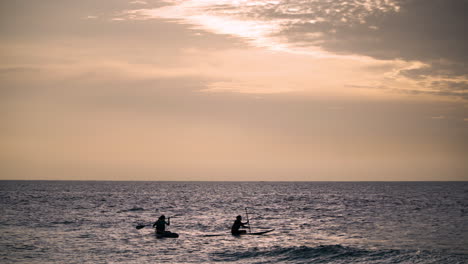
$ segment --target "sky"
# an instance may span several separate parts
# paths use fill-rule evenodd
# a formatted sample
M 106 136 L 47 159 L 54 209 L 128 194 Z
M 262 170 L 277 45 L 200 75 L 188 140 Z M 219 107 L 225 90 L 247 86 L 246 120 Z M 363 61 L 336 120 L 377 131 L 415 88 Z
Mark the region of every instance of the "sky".
M 197 0 L 101 0 L 62 1 L 2 0 L 0 7 L 0 179 L 45 180 L 262 181 L 467 181 L 468 174 L 468 37 L 466 33 L 468 0 Z

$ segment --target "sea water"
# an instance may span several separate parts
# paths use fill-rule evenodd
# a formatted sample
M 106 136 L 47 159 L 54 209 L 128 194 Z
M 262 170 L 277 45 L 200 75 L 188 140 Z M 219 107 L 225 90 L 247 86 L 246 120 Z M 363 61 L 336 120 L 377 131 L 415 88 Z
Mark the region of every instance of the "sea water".
M 468 182 L 216 182 L 142 182 L 0 181 L 0 263 L 7 263 L 468 263 Z M 230 227 L 238 214 L 243 216 L 243 221 L 247 220 L 247 211 L 252 232 L 275 228 L 273 232 L 260 236 L 230 236 Z M 172 217 L 168 229 L 179 234 L 179 238 L 157 239 L 150 225 L 162 214 Z M 134 227 L 142 224 L 149 225 L 141 230 Z

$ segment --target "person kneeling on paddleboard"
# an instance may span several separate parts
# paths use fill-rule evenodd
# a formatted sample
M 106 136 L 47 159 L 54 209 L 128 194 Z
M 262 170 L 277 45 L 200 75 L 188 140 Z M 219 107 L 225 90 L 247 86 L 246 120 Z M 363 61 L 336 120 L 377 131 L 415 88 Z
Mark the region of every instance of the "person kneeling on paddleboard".
M 168 221 L 166 223 L 165 219 L 165 215 L 161 215 L 157 221 L 153 224 L 153 228 L 156 227 L 156 234 L 158 234 L 163 235 L 171 233 L 170 231 L 165 231 L 165 229 L 166 225 L 170 226 L 170 217 L 168 217 Z
M 241 222 L 242 218 L 240 215 L 238 215 L 233 225 L 232 226 L 231 231 L 232 235 L 238 235 L 245 234 L 246 232 L 246 230 L 238 230 L 242 227 L 246 227 L 245 225 L 249 223 L 249 221 L 248 221 L 244 223 Z

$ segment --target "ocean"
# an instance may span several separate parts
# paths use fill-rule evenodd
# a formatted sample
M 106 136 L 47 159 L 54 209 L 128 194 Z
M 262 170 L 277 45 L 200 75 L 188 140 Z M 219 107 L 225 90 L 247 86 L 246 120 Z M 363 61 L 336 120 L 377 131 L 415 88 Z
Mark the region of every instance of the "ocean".
M 468 182 L 116 182 L 82 181 L 0 181 L 0 263 L 7 263 L 379 263 L 468 263 Z M 247 211 L 253 233 L 271 228 L 275 231 L 259 236 L 230 236 L 230 228 L 237 215 L 247 218 Z M 150 225 L 162 214 L 172 217 L 168 229 L 179 234 L 179 238 L 157 239 Z M 135 228 L 139 225 L 149 225 L 140 229 Z

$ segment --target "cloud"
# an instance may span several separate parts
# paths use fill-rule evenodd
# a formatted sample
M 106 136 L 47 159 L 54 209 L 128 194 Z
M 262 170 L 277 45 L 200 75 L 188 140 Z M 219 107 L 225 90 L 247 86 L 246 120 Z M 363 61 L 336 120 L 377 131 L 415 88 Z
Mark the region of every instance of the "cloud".
M 397 170 L 407 171 L 414 180 L 431 164 L 440 169 L 430 172 L 442 179 L 457 168 L 466 179 L 466 126 L 459 123 L 466 117 L 466 102 L 434 100 L 434 96 L 466 93 L 463 73 L 444 72 L 448 68 L 460 68 L 452 59 L 438 60 L 437 73 L 434 61 L 372 58 L 365 52 L 357 52 L 352 49 L 333 50 L 328 47 L 333 35 L 341 32 L 350 25 L 380 34 L 383 24 L 369 23 L 374 17 L 392 15 L 403 12 L 403 4 L 397 1 L 236 1 L 148 1 L 148 5 L 133 4 L 128 0 L 102 1 L 6 1 L 1 24 L 2 36 L 0 60 L 2 128 L 0 134 L 2 160 L 21 177 L 71 179 L 74 173 L 90 178 L 87 172 L 95 170 L 111 176 L 124 172 L 121 179 L 182 179 L 179 175 L 204 175 L 197 178 L 227 180 L 256 177 L 263 170 L 266 179 L 282 180 L 284 175 L 303 174 L 298 180 L 329 179 L 330 171 L 337 168 L 333 174 L 343 180 L 356 179 L 348 175 L 355 173 L 361 179 L 386 179 L 382 171 L 392 174 Z M 395 93 L 406 98 L 406 94 L 427 95 L 432 100 L 392 100 Z M 301 31 L 300 23 L 318 27 Z M 439 122 L 429 117 L 451 117 Z M 88 15 L 96 15 L 99 19 L 81 19 Z M 222 177 L 226 172 L 233 177 Z
M 450 91 L 454 92 L 467 93 L 468 91 L 468 81 L 435 81 L 431 83 L 431 87 L 434 87 L 444 91 Z
M 23 66 L 19 66 L 17 67 L 0 67 L 0 75 L 6 74 L 25 73 L 33 73 L 38 72 L 41 70 L 37 67 L 31 67 Z
M 386 61 L 389 70 L 386 74 L 387 82 L 397 82 L 403 86 L 394 87 L 393 91 L 407 93 L 466 98 L 458 89 L 456 84 L 448 85 L 435 91 L 423 92 L 434 82 L 443 82 L 460 83 L 468 80 L 468 68 L 466 64 L 468 57 L 468 39 L 465 33 L 465 26 L 468 22 L 468 6 L 464 0 L 413 0 L 405 1 L 397 0 L 375 1 L 327 1 L 323 0 L 273 1 L 262 0 L 256 1 L 187 1 L 174 0 L 166 2 L 171 5 L 155 8 L 128 10 L 126 19 L 152 19 L 157 18 L 173 19 L 174 23 L 189 24 L 195 28 L 221 34 L 227 34 L 241 38 L 252 45 L 278 51 L 282 51 L 318 57 L 341 58 L 348 56 L 367 56 L 377 60 Z M 396 61 L 406 61 L 406 65 L 398 67 Z M 415 89 L 408 86 L 415 86 L 417 81 L 421 81 L 419 87 Z M 377 63 L 377 67 L 384 67 L 382 63 Z
M 402 58 L 406 60 L 412 60 L 431 61 L 443 59 L 456 62 L 463 62 L 467 60 L 468 54 L 465 47 L 468 46 L 468 40 L 465 33 L 465 26 L 468 22 L 466 15 L 468 8 L 466 1 L 460 0 L 445 1 L 441 0 L 414 0 L 410 1 L 367 1 L 368 5 L 360 1 L 335 1 L 328 3 L 328 1 L 319 1 L 317 5 L 311 1 L 302 1 L 304 12 L 286 13 L 284 8 L 269 9 L 262 13 L 266 19 L 287 18 L 289 22 L 279 34 L 286 36 L 291 42 L 308 42 L 301 36 L 305 33 L 318 32 L 323 36 L 321 46 L 329 51 L 361 54 L 370 56 L 380 59 L 387 59 Z
M 399 76 L 415 80 L 424 80 L 435 85 L 428 85 L 434 88 L 437 81 L 446 83 L 435 92 L 405 91 L 409 93 L 422 93 L 443 96 L 454 96 L 466 99 L 466 95 L 459 90 L 468 78 L 468 68 L 466 64 L 468 57 L 468 40 L 465 27 L 468 23 L 468 19 L 466 15 L 468 8 L 466 1 L 456 0 L 448 1 L 434 0 L 428 1 L 414 0 L 412 1 L 390 1 L 391 5 L 380 7 L 376 6 L 370 7 L 363 6 L 350 8 L 346 6 L 335 8 L 338 2 L 320 5 L 308 13 L 285 14 L 291 21 L 289 25 L 284 27 L 278 36 L 285 36 L 288 41 L 302 46 L 307 45 L 318 46 L 328 51 L 343 54 L 360 54 L 383 60 L 389 60 L 400 59 L 408 61 L 414 60 L 422 62 L 425 66 L 400 71 Z M 276 10 L 264 13 L 267 18 L 273 19 L 284 14 Z M 313 38 L 307 37 L 312 33 L 316 33 Z M 294 22 L 293 17 L 298 18 Z M 443 80 L 449 78 L 454 80 Z
M 87 16 L 82 19 L 91 20 L 98 19 L 98 16 L 90 15 Z
M 148 3 L 145 1 L 140 0 L 137 0 L 129 2 L 131 4 L 143 5 L 147 5 Z
M 403 70 L 400 73 L 401 75 L 409 78 L 422 80 L 430 76 L 434 77 L 443 78 L 465 78 L 468 71 L 468 68 L 465 63 L 460 62 L 456 62 L 444 60 L 438 61 L 432 61 L 428 63 L 421 67 L 411 69 Z

